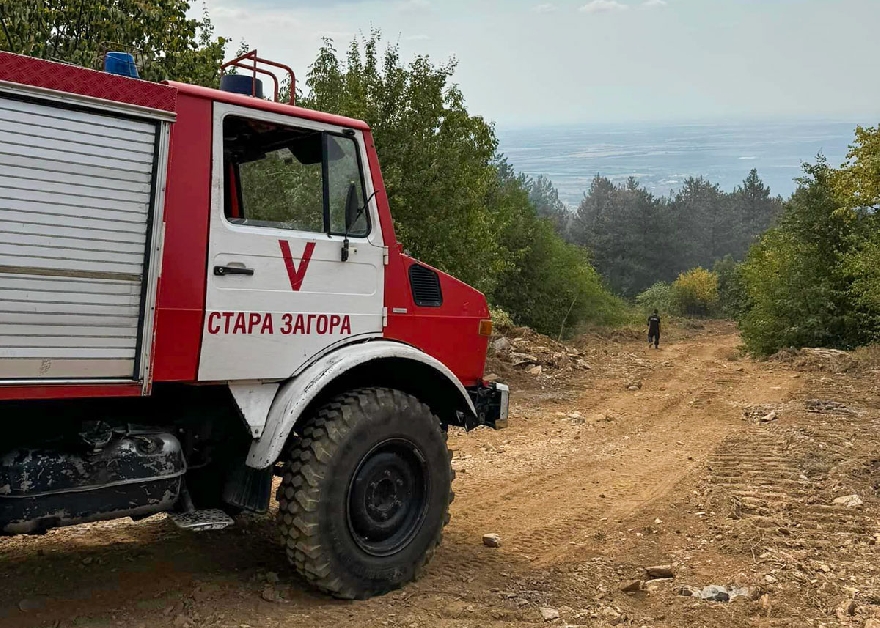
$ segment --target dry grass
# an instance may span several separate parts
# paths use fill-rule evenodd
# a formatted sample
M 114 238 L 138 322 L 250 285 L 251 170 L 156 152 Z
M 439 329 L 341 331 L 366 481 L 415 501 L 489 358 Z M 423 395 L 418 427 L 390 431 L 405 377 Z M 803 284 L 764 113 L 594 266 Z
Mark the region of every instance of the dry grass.
M 868 346 L 862 347 L 853 352 L 852 356 L 857 366 L 857 370 L 868 371 L 873 371 L 880 370 L 880 344 L 873 344 Z

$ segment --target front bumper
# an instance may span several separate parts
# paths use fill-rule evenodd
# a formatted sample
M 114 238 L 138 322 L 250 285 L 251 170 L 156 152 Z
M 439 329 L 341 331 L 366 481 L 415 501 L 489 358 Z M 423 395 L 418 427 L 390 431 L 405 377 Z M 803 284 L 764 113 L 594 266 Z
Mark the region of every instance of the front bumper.
M 509 401 L 509 387 L 504 384 L 495 382 L 468 388 L 469 393 L 476 409 L 476 422 L 474 426 L 481 425 L 486 425 L 495 429 L 506 428 L 508 423 Z

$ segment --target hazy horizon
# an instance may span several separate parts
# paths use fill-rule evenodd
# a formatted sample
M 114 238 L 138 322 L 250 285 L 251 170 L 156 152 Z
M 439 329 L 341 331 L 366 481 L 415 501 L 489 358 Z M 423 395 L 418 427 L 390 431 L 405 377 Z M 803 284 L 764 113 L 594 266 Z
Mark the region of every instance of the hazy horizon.
M 788 197 L 796 188 L 795 179 L 803 175 L 803 163 L 814 162 L 820 152 L 833 167 L 843 162 L 853 137 L 854 123 L 843 121 L 803 121 L 785 120 L 752 122 L 728 121 L 701 124 L 657 123 L 576 124 L 545 126 L 498 127 L 499 151 L 517 171 L 533 177 L 544 175 L 552 181 L 563 201 L 571 208 L 577 205 L 597 173 L 620 185 L 632 176 L 654 195 L 671 195 L 689 177 L 702 177 L 728 191 L 733 191 L 754 167 L 773 195 Z
M 880 113 L 874 116 L 851 117 L 823 116 L 791 116 L 787 115 L 765 116 L 735 116 L 650 119 L 611 119 L 598 121 L 592 120 L 580 120 L 547 122 L 540 120 L 516 122 L 500 122 L 489 120 L 497 129 L 501 127 L 514 130 L 531 129 L 548 129 L 568 127 L 615 127 L 627 125 L 640 126 L 679 126 L 686 127 L 705 126 L 709 127 L 721 124 L 796 124 L 809 123 L 832 124 L 851 124 L 854 130 L 857 126 L 867 127 L 880 125 Z

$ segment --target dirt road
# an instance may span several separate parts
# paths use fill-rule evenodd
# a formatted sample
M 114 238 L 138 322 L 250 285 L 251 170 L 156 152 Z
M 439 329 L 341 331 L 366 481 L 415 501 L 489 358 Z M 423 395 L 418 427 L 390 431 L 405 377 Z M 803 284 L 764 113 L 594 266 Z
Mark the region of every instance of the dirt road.
M 331 600 L 311 592 L 294 575 L 276 546 L 272 518 L 247 518 L 228 531 L 193 536 L 175 530 L 161 517 L 54 531 L 42 537 L 0 539 L 0 626 L 20 628 L 52 626 L 138 627 L 435 626 L 445 627 L 530 625 L 739 626 L 864 625 L 880 605 L 880 568 L 876 548 L 880 450 L 877 372 L 842 373 L 775 362 L 758 363 L 737 357 L 738 336 L 732 326 L 718 325 L 671 340 L 655 353 L 635 340 L 592 340 L 582 346 L 592 369 L 564 378 L 518 374 L 514 409 L 508 430 L 456 433 L 449 439 L 458 473 L 453 515 L 441 548 L 423 580 L 383 598 L 354 603 Z M 749 588 L 747 596 L 723 604 L 679 595 L 683 586 L 737 585 Z M 646 578 L 644 567 L 671 563 L 676 577 L 633 586 L 638 592 L 622 593 L 621 587 Z M 502 535 L 502 547 L 491 550 L 480 543 L 484 532 Z M 862 505 L 834 505 L 835 498 L 857 493 Z

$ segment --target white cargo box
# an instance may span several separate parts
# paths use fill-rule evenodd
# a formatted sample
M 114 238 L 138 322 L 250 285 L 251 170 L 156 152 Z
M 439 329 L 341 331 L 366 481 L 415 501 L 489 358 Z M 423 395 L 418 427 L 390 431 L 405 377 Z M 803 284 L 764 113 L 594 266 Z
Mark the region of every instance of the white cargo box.
M 24 90 L 0 90 L 0 380 L 142 380 L 151 324 L 156 274 L 149 269 L 158 265 L 154 224 L 162 224 L 159 217 L 167 152 L 167 126 L 158 114 L 154 120 L 143 109 L 128 115 L 119 107 L 103 107 L 100 102 L 75 103 L 66 95 L 55 99 L 44 91 L 31 98 Z

